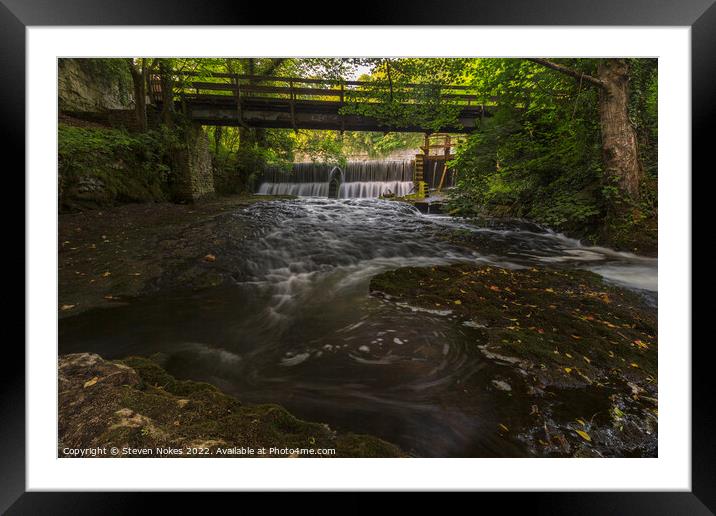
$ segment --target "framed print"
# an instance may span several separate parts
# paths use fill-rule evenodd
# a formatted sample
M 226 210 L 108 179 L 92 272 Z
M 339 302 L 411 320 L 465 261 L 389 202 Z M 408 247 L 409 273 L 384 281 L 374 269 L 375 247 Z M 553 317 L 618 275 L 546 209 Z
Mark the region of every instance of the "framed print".
M 24 156 L 26 296 L 26 353 L 11 349 L 2 397 L 2 508 L 10 514 L 134 510 L 143 500 L 135 491 L 512 491 L 525 506 L 553 512 L 710 513 L 715 509 L 710 378 L 704 347 L 692 336 L 692 162 L 706 156 L 706 130 L 714 111 L 713 87 L 716 9 L 709 0 L 655 7 L 645 2 L 603 2 L 597 12 L 586 2 L 508 2 L 498 6 L 453 2 L 447 10 L 423 3 L 361 11 L 344 24 L 293 25 L 299 5 L 277 12 L 261 5 L 241 10 L 227 3 L 130 2 L 117 9 L 88 2 L 46 3 L 2 1 L 3 132 L 9 153 Z

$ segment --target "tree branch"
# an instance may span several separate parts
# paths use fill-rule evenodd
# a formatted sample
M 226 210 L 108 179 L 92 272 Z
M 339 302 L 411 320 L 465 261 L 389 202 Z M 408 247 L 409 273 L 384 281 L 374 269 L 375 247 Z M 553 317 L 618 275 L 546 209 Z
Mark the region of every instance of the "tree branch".
M 605 86 L 604 82 L 599 79 L 592 76 L 553 62 L 546 59 L 538 58 L 529 58 L 528 60 L 572 77 L 579 80 L 584 80 L 592 85 L 603 89 Z

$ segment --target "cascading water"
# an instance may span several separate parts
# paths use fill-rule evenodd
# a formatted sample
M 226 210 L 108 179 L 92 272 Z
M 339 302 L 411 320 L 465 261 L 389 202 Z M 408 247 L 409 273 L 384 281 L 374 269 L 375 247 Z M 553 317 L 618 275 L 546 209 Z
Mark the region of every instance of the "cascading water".
M 338 189 L 337 198 L 374 198 L 390 193 L 400 196 L 408 195 L 413 189 L 413 161 L 356 161 L 348 163 L 343 171 L 343 181 Z M 276 168 L 268 168 L 264 173 L 257 193 L 264 195 L 293 195 L 301 197 L 328 197 L 330 193 L 329 185 L 331 174 L 336 166 L 312 163 L 296 163 L 289 172 Z

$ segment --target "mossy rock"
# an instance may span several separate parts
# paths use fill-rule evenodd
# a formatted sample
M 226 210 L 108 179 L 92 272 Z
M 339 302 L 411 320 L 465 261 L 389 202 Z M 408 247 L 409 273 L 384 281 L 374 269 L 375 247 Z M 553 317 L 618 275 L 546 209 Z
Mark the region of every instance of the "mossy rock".
M 268 451 L 262 456 L 287 456 L 281 449 L 300 450 L 321 449 L 334 450 L 329 456 L 346 457 L 395 457 L 406 456 L 400 449 L 375 437 L 337 433 L 325 424 L 305 421 L 295 417 L 282 407 L 274 404 L 246 405 L 206 383 L 175 379 L 150 358 L 131 357 L 113 362 L 106 361 L 97 355 L 86 353 L 60 356 L 60 426 L 59 453 L 68 448 L 115 447 L 121 450 L 120 456 L 136 456 L 123 451 L 129 448 L 156 450 L 161 447 L 206 449 L 209 456 L 236 456 L 219 454 L 217 450 L 235 447 L 263 448 Z
M 600 276 L 587 271 L 530 268 L 517 270 L 471 264 L 420 268 L 404 268 L 383 273 L 371 279 L 370 290 L 375 294 L 383 294 L 417 306 L 441 310 L 448 309 L 481 328 L 483 338 L 480 344 L 486 355 L 514 357 L 532 366 L 548 383 L 582 385 L 598 382 L 617 373 L 626 380 L 655 385 L 657 377 L 657 324 L 656 311 L 646 305 L 639 295 L 604 282 Z

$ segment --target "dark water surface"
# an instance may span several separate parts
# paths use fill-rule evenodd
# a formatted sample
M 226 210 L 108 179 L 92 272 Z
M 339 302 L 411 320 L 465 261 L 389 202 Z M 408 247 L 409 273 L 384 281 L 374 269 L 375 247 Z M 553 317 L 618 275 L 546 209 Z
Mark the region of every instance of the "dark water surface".
M 292 201 L 259 203 L 234 214 L 255 227 L 254 235 L 229 257 L 235 284 L 202 291 L 148 296 L 116 308 L 92 310 L 60 321 L 59 353 L 90 351 L 109 358 L 163 353 L 166 369 L 177 377 L 211 382 L 245 402 L 278 402 L 301 418 L 329 423 L 334 428 L 378 435 L 419 456 L 525 456 L 521 443 L 501 438 L 495 429 L 506 417 L 530 412 L 516 397 L 493 388 L 494 377 L 509 378 L 511 371 L 484 358 L 478 350 L 479 331 L 447 312 L 432 312 L 396 304 L 369 296 L 368 287 L 371 276 L 397 267 L 443 264 L 465 261 L 515 268 L 538 265 L 585 268 L 642 293 L 656 306 L 656 260 L 596 247 L 584 247 L 576 241 L 520 221 L 490 223 L 482 228 L 450 217 L 423 215 L 410 206 L 388 201 L 357 199 L 343 200 L 305 199 Z M 445 235 L 455 231 L 469 234 L 473 244 L 470 249 L 446 242 Z

